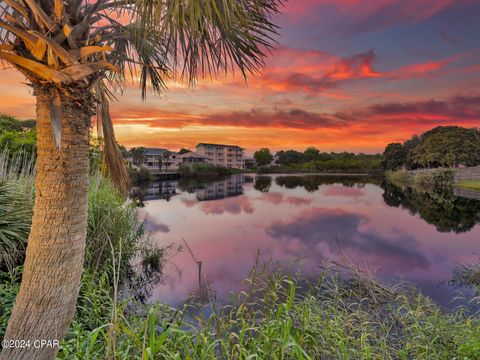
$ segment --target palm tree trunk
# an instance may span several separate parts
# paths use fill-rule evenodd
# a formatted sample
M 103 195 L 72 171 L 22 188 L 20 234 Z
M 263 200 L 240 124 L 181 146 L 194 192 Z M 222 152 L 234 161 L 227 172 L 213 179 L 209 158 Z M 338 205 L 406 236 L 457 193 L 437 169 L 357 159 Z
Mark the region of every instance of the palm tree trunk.
M 1 360 L 30 359 L 53 359 L 59 346 L 39 348 L 35 348 L 35 340 L 61 340 L 65 334 L 74 315 L 83 265 L 87 223 L 87 202 L 89 167 L 88 151 L 89 145 L 89 132 L 92 103 L 90 92 L 83 90 L 72 95 L 60 94 L 62 102 L 62 130 L 61 149 L 56 149 L 50 121 L 51 111 L 49 105 L 53 89 L 37 88 L 37 133 L 38 155 L 36 171 L 36 193 L 31 232 L 28 241 L 25 264 L 19 293 L 11 316 L 8 323 L 5 340 L 30 340 L 30 347 L 4 349 L 0 357 Z

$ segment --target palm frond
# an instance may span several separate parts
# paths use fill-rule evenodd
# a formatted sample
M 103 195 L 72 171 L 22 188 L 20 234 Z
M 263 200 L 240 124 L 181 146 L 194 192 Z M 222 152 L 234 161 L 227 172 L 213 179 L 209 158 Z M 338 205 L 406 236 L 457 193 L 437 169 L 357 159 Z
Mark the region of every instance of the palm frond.
M 95 86 L 95 93 L 97 100 L 97 127 L 102 130 L 103 138 L 103 154 L 107 167 L 108 174 L 114 184 L 119 190 L 125 194 L 127 194 L 130 187 L 130 177 L 124 163 L 123 157 L 117 144 L 115 137 L 113 125 L 109 110 L 109 100 L 108 91 L 102 81 Z
M 32 82 L 57 87 L 81 86 L 97 95 L 98 105 L 97 116 L 101 124 L 105 143 L 105 154 L 110 173 L 115 183 L 125 191 L 127 177 L 115 139 L 112 122 L 109 112 L 108 92 L 124 88 L 129 80 L 140 85 L 142 99 L 145 99 L 148 87 L 159 95 L 165 90 L 167 80 L 173 78 L 183 79 L 193 86 L 198 79 L 214 76 L 218 73 L 239 71 L 245 79 L 249 74 L 258 72 L 264 64 L 264 58 L 275 43 L 277 28 L 271 20 L 285 0 L 46 0 L 1 0 L 0 5 L 0 60 L 11 64 Z
M 137 0 L 135 4 L 140 15 L 139 19 L 145 27 L 154 28 L 166 39 L 166 51 L 173 56 L 172 61 L 180 76 L 192 84 L 200 77 L 211 76 L 216 73 L 240 70 L 244 78 L 250 73 L 256 73 L 264 64 L 264 58 L 275 42 L 274 38 L 277 33 L 277 28 L 270 18 L 279 11 L 282 0 L 238 0 L 234 1 L 214 0 L 157 0 L 149 1 Z

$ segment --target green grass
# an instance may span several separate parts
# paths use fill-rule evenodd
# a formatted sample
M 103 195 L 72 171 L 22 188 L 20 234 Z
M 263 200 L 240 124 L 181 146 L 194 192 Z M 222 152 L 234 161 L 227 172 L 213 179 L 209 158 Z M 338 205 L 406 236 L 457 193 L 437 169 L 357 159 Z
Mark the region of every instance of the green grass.
M 480 359 L 480 322 L 478 317 L 471 316 L 462 311 L 448 313 L 414 290 L 383 286 L 358 272 L 345 280 L 326 270 L 315 283 L 309 283 L 298 275 L 292 276 L 278 273 L 260 275 L 253 272 L 247 284 L 248 291 L 233 295 L 229 304 L 209 307 L 210 315 L 206 316 L 199 305 L 188 305 L 181 311 L 175 311 L 165 305 L 146 306 L 142 312 L 132 313 L 124 303 L 113 312 L 112 302 L 105 293 L 106 281 L 102 289 L 83 283 L 82 289 L 89 289 L 88 296 L 82 296 L 80 303 L 88 302 L 88 312 L 79 312 L 70 332 L 58 355 L 60 359 L 99 359 L 107 357 L 122 359 L 353 359 Z M 116 314 L 108 322 L 103 315 L 112 313 Z M 102 301 L 93 301 L 94 297 L 100 297 Z
M 0 270 L 8 268 L 11 269 L 22 262 L 30 229 L 33 211 L 34 165 L 33 159 L 29 156 L 25 156 L 21 153 L 11 156 L 5 149 L 0 155 Z
M 455 184 L 456 187 L 469 190 L 480 191 L 480 181 L 478 180 L 464 180 L 466 181 L 461 181 Z

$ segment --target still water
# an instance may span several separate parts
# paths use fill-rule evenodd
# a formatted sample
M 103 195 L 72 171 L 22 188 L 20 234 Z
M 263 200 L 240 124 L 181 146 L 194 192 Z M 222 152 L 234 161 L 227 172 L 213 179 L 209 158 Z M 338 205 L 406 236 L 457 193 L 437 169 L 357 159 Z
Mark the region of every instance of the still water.
M 186 241 L 196 259 L 202 262 L 202 279 L 214 289 L 219 300 L 225 299 L 229 292 L 239 290 L 254 263 L 258 249 L 262 260 L 275 260 L 287 267 L 293 260 L 301 259 L 303 274 L 314 279 L 319 265 L 334 261 L 341 262 L 347 257 L 362 268 L 367 268 L 384 281 L 405 281 L 416 286 L 442 305 L 449 306 L 459 290 L 448 284 L 456 265 L 471 263 L 480 259 L 480 201 L 447 194 L 429 194 L 385 184 L 382 179 L 360 176 L 278 175 L 270 176 L 248 175 L 235 175 L 225 180 L 208 183 L 195 183 L 168 181 L 152 184 L 144 192 L 145 205 L 142 210 L 146 216 L 153 241 L 160 246 L 183 245 L 183 249 L 166 264 L 164 282 L 153 289 L 151 300 L 181 306 L 189 294 L 199 290 L 198 267 L 182 240 Z

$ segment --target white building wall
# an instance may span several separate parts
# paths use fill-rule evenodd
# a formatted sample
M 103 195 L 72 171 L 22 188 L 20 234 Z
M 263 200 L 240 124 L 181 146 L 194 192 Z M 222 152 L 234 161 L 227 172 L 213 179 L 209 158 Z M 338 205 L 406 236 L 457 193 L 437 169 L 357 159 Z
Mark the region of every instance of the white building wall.
M 207 158 L 207 162 L 216 165 L 233 168 L 244 169 L 244 149 L 234 146 L 211 144 L 198 144 L 196 150 L 197 153 L 206 157 Z

